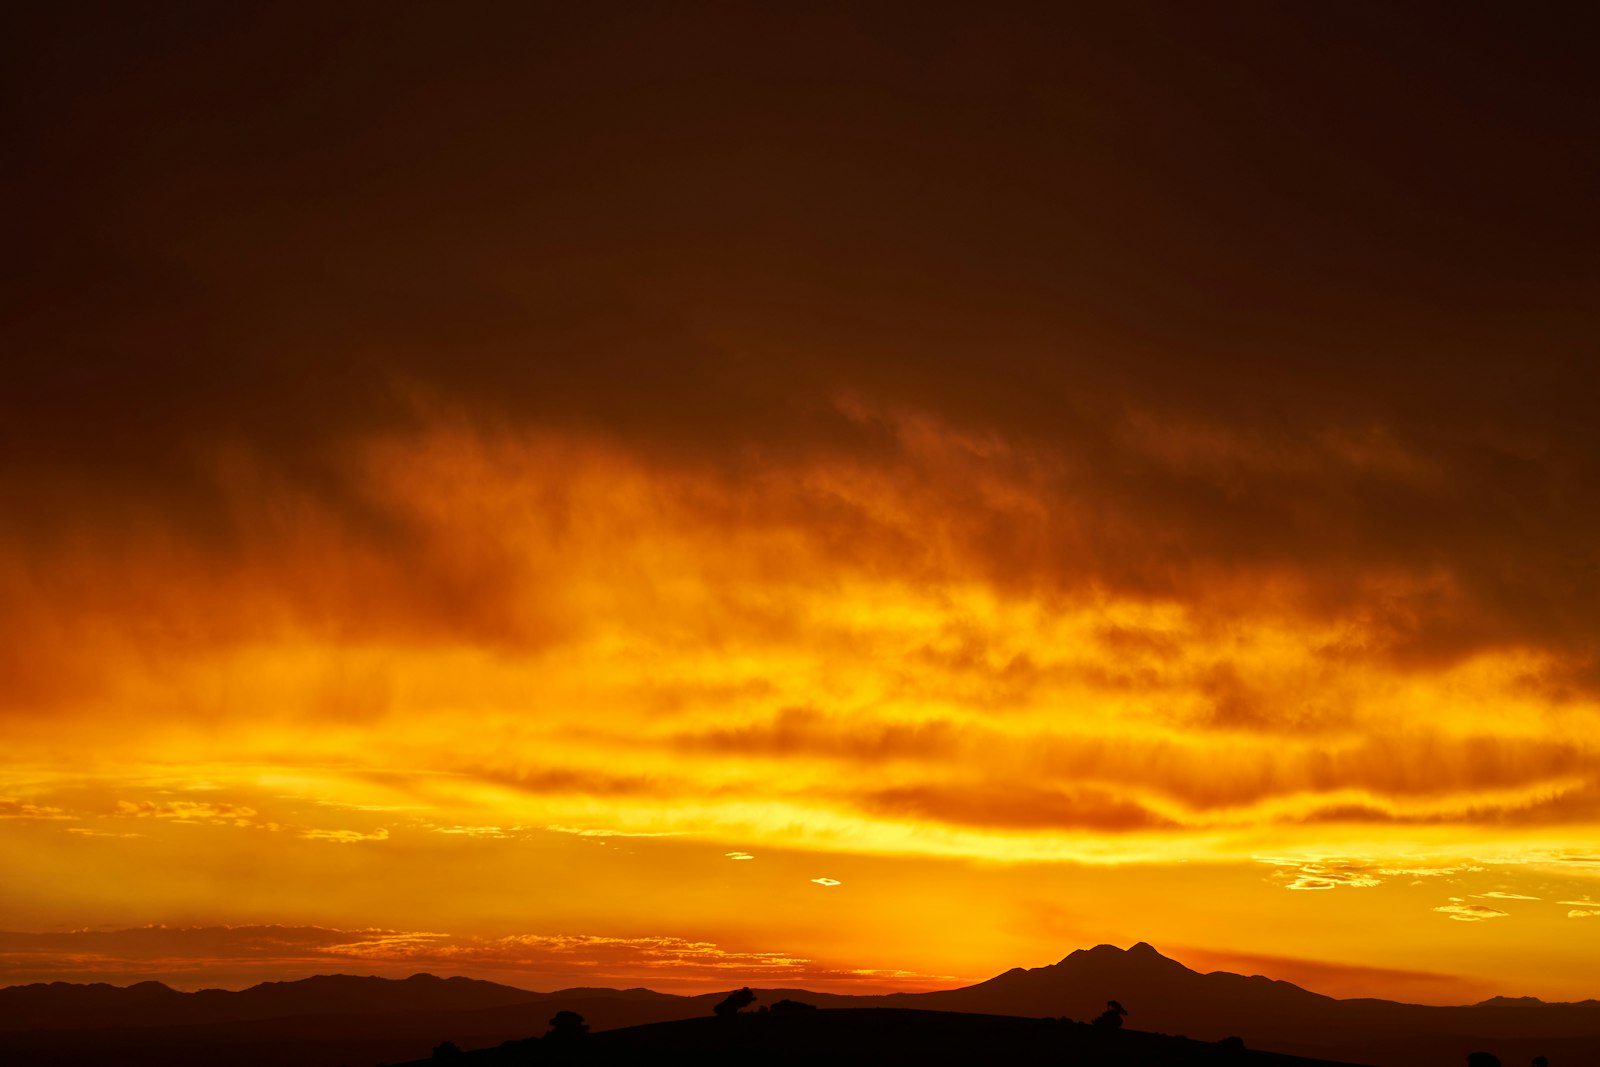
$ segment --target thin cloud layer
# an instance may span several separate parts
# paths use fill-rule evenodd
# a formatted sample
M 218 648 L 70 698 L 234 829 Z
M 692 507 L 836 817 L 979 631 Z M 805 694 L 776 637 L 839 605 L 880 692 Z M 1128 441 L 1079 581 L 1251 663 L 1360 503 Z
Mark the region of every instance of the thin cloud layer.
M 1468 903 L 1461 898 L 1452 897 L 1450 903 L 1435 907 L 1434 911 L 1445 915 L 1454 920 L 1466 922 L 1478 922 L 1507 917 L 1511 913 L 1484 905 Z
M 37 934 L 0 932 L 0 985 L 45 976 L 55 981 L 164 979 L 182 988 L 216 975 L 228 975 L 236 986 L 289 973 L 299 976 L 355 970 L 398 978 L 422 971 L 522 976 L 520 987 L 540 991 L 647 979 L 653 988 L 691 992 L 721 988 L 736 980 L 791 985 L 806 982 L 820 988 L 867 992 L 883 988 L 927 988 L 955 982 L 955 977 L 899 970 L 842 968 L 780 952 L 738 952 L 711 943 L 668 936 L 619 937 L 595 935 L 513 934 L 481 938 L 435 932 L 376 929 L 355 930 L 267 925 L 231 927 L 150 927 Z

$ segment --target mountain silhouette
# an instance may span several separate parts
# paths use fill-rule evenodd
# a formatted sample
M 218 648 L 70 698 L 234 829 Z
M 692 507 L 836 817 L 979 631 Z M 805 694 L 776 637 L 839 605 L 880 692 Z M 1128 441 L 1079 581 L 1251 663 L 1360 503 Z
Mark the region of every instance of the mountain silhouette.
M 540 1035 L 556 1011 L 575 1011 L 597 1032 L 675 1020 L 709 1018 L 730 989 L 688 997 L 637 989 L 576 988 L 543 993 L 483 981 L 420 975 L 401 980 L 335 975 L 258 985 L 241 991 L 178 992 L 154 981 L 123 987 L 53 983 L 0 989 L 0 1063 L 121 1066 L 301 1063 L 305 1067 L 390 1063 L 422 1057 L 445 1040 L 467 1050 Z M 1326 1060 L 1369 1064 L 1462 1063 L 1469 1052 L 1487 1048 L 1511 1065 L 1545 1054 L 1553 1067 L 1600 1062 L 1600 1001 L 1552 1005 L 1526 997 L 1495 997 L 1475 1005 L 1438 1008 L 1373 999 L 1334 999 L 1270 977 L 1196 972 L 1142 942 L 1125 950 L 1108 944 L 1078 950 L 1045 967 L 1010 970 L 972 986 L 940 991 L 858 996 L 753 987 L 757 1006 L 793 1000 L 824 1009 L 890 1009 L 1089 1021 L 1113 999 L 1125 1007 L 1127 1030 L 1186 1036 L 1206 1043 L 1239 1036 L 1251 1048 Z
M 1135 1019 L 1194 1019 L 1198 1022 L 1242 1003 L 1277 1012 L 1320 1006 L 1334 1000 L 1285 982 L 1218 972 L 1204 976 L 1163 955 L 1148 943 L 1140 942 L 1125 951 L 1109 944 L 1072 952 L 1058 963 L 1035 969 L 1016 968 L 976 985 L 952 990 L 898 996 L 915 997 L 922 1003 L 958 1010 L 995 1010 L 1005 1004 L 1013 1014 L 1086 1016 L 1099 1011 L 1110 996 L 1128 1005 Z
M 319 975 L 296 981 L 262 983 L 238 992 L 213 988 L 185 994 L 153 980 L 122 988 L 107 985 L 39 984 L 0 989 L 0 1031 L 78 1026 L 143 1026 L 256 1021 L 298 1015 L 489 1008 L 524 1002 L 535 995 L 513 987 L 461 977 L 442 978 L 421 973 L 402 980 L 340 975 Z

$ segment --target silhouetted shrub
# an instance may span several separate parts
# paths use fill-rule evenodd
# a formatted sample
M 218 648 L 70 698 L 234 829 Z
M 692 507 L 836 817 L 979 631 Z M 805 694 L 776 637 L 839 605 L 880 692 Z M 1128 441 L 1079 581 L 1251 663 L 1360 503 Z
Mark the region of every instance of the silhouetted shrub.
M 783 999 L 771 1005 L 771 1012 L 776 1013 L 799 1013 L 817 1011 L 816 1006 L 809 1003 L 801 1002 L 789 999 Z
M 461 1050 L 454 1042 L 447 1040 L 433 1048 L 431 1058 L 435 1061 L 443 1061 L 455 1059 L 461 1055 Z
M 1128 1013 L 1116 1000 L 1111 1000 L 1107 1002 L 1107 1009 L 1093 1020 L 1093 1025 L 1104 1028 L 1115 1029 L 1122 1027 L 1123 1017 Z
M 1246 1045 L 1242 1038 L 1235 1036 L 1229 1036 L 1217 1042 L 1220 1049 L 1225 1052 L 1232 1053 L 1243 1053 L 1246 1049 Z
M 713 1009 L 716 1015 L 722 1017 L 728 1017 L 738 1013 L 742 1009 L 753 1003 L 757 998 L 753 991 L 748 987 L 744 987 L 731 993 Z
M 1496 1055 L 1485 1052 L 1472 1052 L 1466 1057 L 1467 1067 L 1502 1067 L 1501 1062 Z
M 581 1014 L 568 1010 L 558 1011 L 548 1022 L 551 1028 L 546 1037 L 556 1039 L 571 1039 L 586 1035 L 589 1028 Z
M 1540 1055 L 1539 1056 L 1535 1056 L 1531 1062 L 1531 1067 L 1549 1067 L 1549 1062 L 1546 1056 Z
M 503 1042 L 497 1047 L 504 1057 L 516 1055 L 519 1059 L 534 1055 L 541 1039 L 535 1035 L 521 1039 L 511 1039 Z

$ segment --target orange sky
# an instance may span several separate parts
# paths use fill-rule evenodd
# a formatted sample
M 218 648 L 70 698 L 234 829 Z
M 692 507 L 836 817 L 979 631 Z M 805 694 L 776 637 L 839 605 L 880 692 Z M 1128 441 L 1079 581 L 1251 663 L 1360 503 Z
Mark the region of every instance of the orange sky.
M 527 986 L 934 988 L 1055 961 L 1077 946 L 1145 940 L 1197 968 L 1267 973 L 1327 992 L 1449 1003 L 1502 994 L 1586 998 L 1600 929 L 1599 433 L 1593 411 L 1595 106 L 1573 26 L 1453 14 L 1169 7 L 1037 17 L 1014 13 L 620 9 L 602 18 L 508 3 L 461 15 L 424 9 L 218 10 L 176 3 L 160 18 L 36 11 L 18 17 L 6 115 L 17 131 L 8 232 L 26 270 L 5 300 L 0 469 L 0 982 L 160 978 L 187 988 L 329 972 L 470 974 Z

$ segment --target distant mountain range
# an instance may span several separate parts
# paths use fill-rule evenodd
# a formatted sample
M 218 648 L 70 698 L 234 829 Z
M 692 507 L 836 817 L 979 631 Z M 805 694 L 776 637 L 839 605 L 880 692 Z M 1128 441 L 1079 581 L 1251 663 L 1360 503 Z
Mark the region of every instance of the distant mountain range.
M 687 997 L 645 990 L 573 989 L 541 994 L 485 981 L 417 975 L 402 980 L 334 975 L 228 991 L 179 992 L 155 981 L 126 987 L 56 983 L 0 988 L 0 1063 L 22 1067 L 125 1067 L 233 1064 L 242 1067 L 292 1062 L 303 1067 L 363 1067 L 424 1057 L 434 1045 L 449 1039 L 464 1050 L 542 1034 L 555 1011 L 577 1011 L 595 1031 L 710 1015 L 727 991 Z M 1127 1008 L 1127 1028 L 1213 1041 L 1237 1035 L 1250 1047 L 1327 1060 L 1383 1065 L 1462 1064 L 1470 1051 L 1492 1051 L 1509 1067 L 1544 1054 L 1552 1067 L 1600 1064 L 1600 1001 L 1552 1005 L 1530 998 L 1496 998 L 1471 1006 L 1433 1007 L 1370 999 L 1333 999 L 1281 981 L 1222 972 L 1199 974 L 1141 942 L 1126 950 L 1107 945 L 1073 952 L 1054 965 L 1012 970 L 972 986 L 935 992 L 853 996 L 788 989 L 759 989 L 757 1006 L 791 998 L 823 1008 L 886 1008 L 1088 1020 L 1114 998 Z

